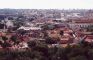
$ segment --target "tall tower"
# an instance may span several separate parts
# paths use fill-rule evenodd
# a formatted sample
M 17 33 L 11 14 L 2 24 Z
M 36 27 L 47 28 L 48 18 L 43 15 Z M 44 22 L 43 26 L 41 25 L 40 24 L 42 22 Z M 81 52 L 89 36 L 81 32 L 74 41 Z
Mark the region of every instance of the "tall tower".
M 4 32 L 6 32 L 6 23 L 8 20 L 8 18 L 5 18 L 3 23 L 4 25 Z
M 61 13 L 61 20 L 63 21 L 67 20 L 65 18 L 65 13 Z
M 63 13 L 61 13 L 61 18 L 64 18 L 65 16 L 65 14 Z

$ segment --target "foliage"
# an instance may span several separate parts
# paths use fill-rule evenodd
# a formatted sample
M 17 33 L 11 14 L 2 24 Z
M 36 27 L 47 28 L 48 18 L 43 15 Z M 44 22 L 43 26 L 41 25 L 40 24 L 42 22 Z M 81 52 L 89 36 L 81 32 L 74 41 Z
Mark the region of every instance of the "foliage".
M 10 39 L 15 42 L 16 42 L 17 38 L 17 36 L 11 36 L 11 38 Z
M 0 50 L 0 60 L 4 60 L 2 59 L 7 60 L 5 59 L 10 60 L 93 60 L 93 46 L 92 48 L 91 44 L 86 45 L 86 43 L 82 43 L 77 45 L 69 45 L 69 44 L 65 47 L 56 46 L 54 47 L 48 47 L 46 43 L 44 43 L 34 40 L 36 41 L 32 41 L 28 42 L 29 48 L 24 51 L 16 51 L 4 50 Z
M 36 42 L 34 41 L 30 41 L 29 43 L 28 41 L 28 46 L 31 48 L 36 46 Z
M 9 39 L 5 36 L 2 36 L 2 39 L 5 41 Z

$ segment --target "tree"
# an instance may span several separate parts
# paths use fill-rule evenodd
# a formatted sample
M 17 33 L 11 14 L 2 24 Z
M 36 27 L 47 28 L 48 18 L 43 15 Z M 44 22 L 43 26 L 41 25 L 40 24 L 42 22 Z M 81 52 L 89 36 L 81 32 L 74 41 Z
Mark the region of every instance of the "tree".
M 83 40 L 79 43 L 81 45 L 79 46 L 85 47 L 89 46 L 89 43 Z
M 17 37 L 18 36 L 14 35 L 13 36 L 12 35 L 10 39 L 15 42 L 17 41 Z
M 2 39 L 5 41 L 9 39 L 5 36 L 2 36 Z
M 1 46 L 4 48 L 11 47 L 11 44 L 10 44 L 5 41 L 4 44 L 3 42 Z
M 67 56 L 65 52 L 65 49 L 60 47 L 58 47 L 58 49 L 56 53 L 56 54 L 53 55 L 52 60 L 68 60 Z
M 22 35 L 23 35 L 27 32 L 25 30 L 21 29 L 17 31 L 19 32 L 18 33 Z
M 78 55 L 78 56 L 70 58 L 70 60 L 89 60 L 85 57 L 87 56 Z
M 36 46 L 36 41 L 29 41 L 28 44 L 29 47 L 31 48 Z
M 5 25 L 0 23 L 0 29 L 4 29 L 4 27 Z
M 61 37 L 64 33 L 63 31 L 60 31 L 60 32 Z
M 50 38 L 52 37 L 47 37 L 45 40 L 46 43 L 49 44 L 56 44 L 57 42 L 57 40 Z

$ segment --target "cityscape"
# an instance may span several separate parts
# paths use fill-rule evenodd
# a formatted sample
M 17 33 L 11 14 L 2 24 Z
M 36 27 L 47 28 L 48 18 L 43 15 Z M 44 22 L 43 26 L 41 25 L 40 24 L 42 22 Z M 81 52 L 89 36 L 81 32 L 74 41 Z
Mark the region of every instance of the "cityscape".
M 93 0 L 0 0 L 0 60 L 93 60 Z
M 0 60 L 93 60 L 93 10 L 91 9 L 71 9 L 67 10 L 63 9 L 62 10 L 56 9 L 0 9 Z

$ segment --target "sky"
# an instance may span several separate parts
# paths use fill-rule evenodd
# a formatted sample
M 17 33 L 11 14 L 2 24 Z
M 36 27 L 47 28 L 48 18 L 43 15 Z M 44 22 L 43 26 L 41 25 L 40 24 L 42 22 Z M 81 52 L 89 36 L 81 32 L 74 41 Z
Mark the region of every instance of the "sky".
M 93 0 L 0 0 L 0 8 L 5 8 L 18 9 L 93 9 Z

